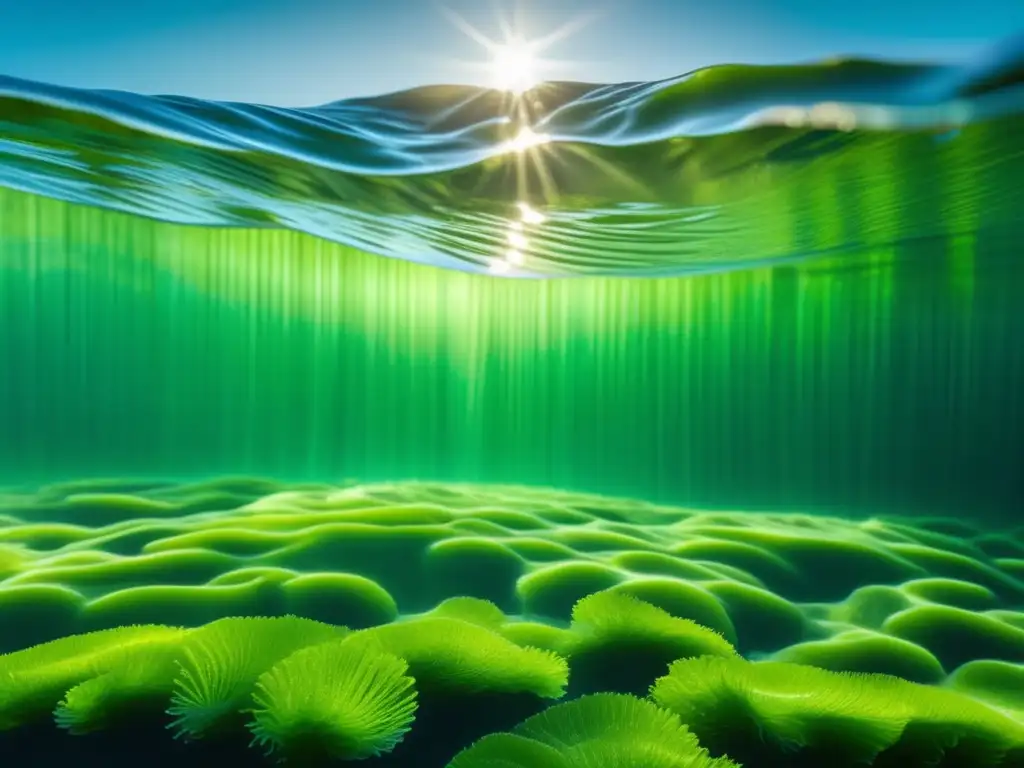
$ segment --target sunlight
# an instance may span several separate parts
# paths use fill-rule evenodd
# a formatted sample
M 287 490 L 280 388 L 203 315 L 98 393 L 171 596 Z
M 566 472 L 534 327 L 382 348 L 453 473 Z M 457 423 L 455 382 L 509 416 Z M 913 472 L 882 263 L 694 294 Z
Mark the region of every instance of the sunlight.
M 553 60 L 542 56 L 548 49 L 577 32 L 597 17 L 593 12 L 576 16 L 549 33 L 538 37 L 528 37 L 521 12 L 510 22 L 499 16 L 500 39 L 493 39 L 467 21 L 464 17 L 447 7 L 441 6 L 440 10 L 460 31 L 487 51 L 489 62 L 460 62 L 464 65 L 485 70 L 488 74 L 487 81 L 488 86 L 508 93 L 517 99 L 540 85 L 550 76 L 552 70 L 564 71 L 566 67 L 573 66 L 573 62 Z
M 494 45 L 491 50 L 493 58 L 490 64 L 495 88 L 518 95 L 528 91 L 540 82 L 539 69 L 539 61 L 536 55 L 536 44 L 532 44 L 518 38 L 514 38 L 504 44 Z
M 543 134 L 539 134 L 528 127 L 523 127 L 517 136 L 506 144 L 506 150 L 512 152 L 521 153 L 540 145 L 547 143 L 551 140 L 549 135 Z

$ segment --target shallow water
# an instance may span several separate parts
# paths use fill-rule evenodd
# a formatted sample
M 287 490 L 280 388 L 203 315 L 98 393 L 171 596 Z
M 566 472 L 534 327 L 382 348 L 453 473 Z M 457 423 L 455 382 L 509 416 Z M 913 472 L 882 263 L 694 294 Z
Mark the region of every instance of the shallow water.
M 0 78 L 0 675 L 0 753 L 24 765 L 54 765 L 70 751 L 85 765 L 264 765 L 252 735 L 296 764 L 432 768 L 731 768 L 1024 766 L 1024 473 L 1024 271 L 1021 267 L 1024 89 L 1017 43 L 960 66 L 848 61 L 774 68 L 718 67 L 663 82 L 614 85 L 547 84 L 520 103 L 492 92 L 443 86 L 301 110 L 71 89 Z

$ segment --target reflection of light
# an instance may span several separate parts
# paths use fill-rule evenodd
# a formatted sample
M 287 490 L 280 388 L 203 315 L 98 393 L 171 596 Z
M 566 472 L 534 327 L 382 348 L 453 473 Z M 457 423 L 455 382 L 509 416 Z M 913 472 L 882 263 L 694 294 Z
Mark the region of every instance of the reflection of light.
M 519 202 L 516 206 L 520 209 L 522 221 L 527 224 L 539 224 L 545 222 L 545 217 L 540 213 L 531 208 L 526 202 Z
M 530 44 L 520 38 L 513 38 L 506 43 L 494 46 L 492 50 L 493 59 L 491 63 L 492 74 L 496 88 L 516 94 L 522 94 L 538 84 L 538 61 L 536 55 L 536 44 Z
M 542 134 L 538 134 L 528 127 L 524 127 L 517 136 L 506 144 L 507 151 L 520 153 L 537 146 L 547 143 L 550 139 L 549 135 Z
M 490 269 L 492 273 L 499 274 L 508 274 L 511 270 L 512 266 L 509 261 L 502 259 L 495 259 L 491 261 Z
M 528 247 L 528 241 L 526 237 L 519 232 L 514 230 L 507 233 L 507 240 L 512 247 L 518 249 L 524 249 Z
M 521 266 L 524 262 L 524 256 L 522 252 L 516 249 L 510 249 L 506 254 L 506 259 L 509 264 L 517 266 Z

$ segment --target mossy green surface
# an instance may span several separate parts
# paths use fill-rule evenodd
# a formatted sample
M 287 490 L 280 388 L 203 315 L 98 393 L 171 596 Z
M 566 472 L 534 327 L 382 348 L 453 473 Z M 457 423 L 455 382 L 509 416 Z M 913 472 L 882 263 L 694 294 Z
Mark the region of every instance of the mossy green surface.
M 814 641 L 793 645 L 777 653 L 774 658 L 779 661 L 793 662 L 839 672 L 854 672 L 887 674 L 918 683 L 939 683 L 945 678 L 945 671 L 936 657 L 923 648 L 913 643 L 886 635 L 866 630 L 854 630 L 835 634 L 827 640 Z
M 782 767 L 826 764 L 835 766 L 898 765 L 915 768 L 939 765 L 976 766 L 1018 765 L 1024 743 L 1024 722 L 957 692 L 909 682 L 892 676 L 839 673 L 802 665 L 778 662 L 752 662 L 739 658 L 705 657 L 674 662 L 667 675 L 655 682 L 650 695 L 660 705 L 678 714 L 712 754 L 727 754 L 745 765 Z
M 691 510 L 547 489 L 419 483 L 331 486 L 230 478 L 187 484 L 121 481 L 80 482 L 0 494 L 0 653 L 0 676 L 23 647 L 39 655 L 54 638 L 133 625 L 160 625 L 163 629 L 139 630 L 177 639 L 228 617 L 294 617 L 353 630 L 348 646 L 399 658 L 432 708 L 416 715 L 433 728 L 439 697 L 474 698 L 481 709 L 526 696 L 523 716 L 564 694 L 619 691 L 638 695 L 674 661 L 698 655 L 768 658 L 834 672 L 885 673 L 952 691 L 1019 717 L 1019 703 L 1000 676 L 1015 680 L 1024 656 L 1024 550 L 1016 533 L 1001 535 L 945 520 L 847 520 L 833 517 Z M 0 677 L 0 723 L 16 724 L 56 709 L 61 726 L 74 734 L 111 728 L 167 694 L 175 679 L 165 662 L 188 643 L 152 643 L 152 664 L 121 664 L 115 651 L 95 652 L 90 662 L 43 663 L 33 676 Z M 257 674 L 248 668 L 238 689 L 251 696 Z M 102 644 L 103 632 L 69 642 Z M 403 741 L 393 759 L 410 759 Z M 446 748 L 479 732 L 460 733 Z
M 510 733 L 496 734 L 485 737 L 457 756 L 448 768 L 588 768 L 592 766 L 662 768 L 739 768 L 727 758 L 711 758 L 677 716 L 649 701 L 627 695 L 602 693 L 587 696 L 553 707 L 521 723 Z

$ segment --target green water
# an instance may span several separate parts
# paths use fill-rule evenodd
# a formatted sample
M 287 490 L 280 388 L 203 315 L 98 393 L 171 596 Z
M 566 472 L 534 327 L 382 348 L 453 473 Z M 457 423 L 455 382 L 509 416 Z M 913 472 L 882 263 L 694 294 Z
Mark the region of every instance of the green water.
M 201 477 L 247 473 L 291 480 L 449 480 L 547 485 L 703 506 L 1015 516 L 1024 497 L 1020 468 L 1024 415 L 1024 271 L 1019 268 L 1021 228 L 1000 221 L 986 229 L 868 248 L 796 265 L 683 278 L 512 280 L 457 272 L 369 255 L 302 234 L 179 226 L 3 190 L 0 195 L 0 475 L 9 485 L 101 476 Z

